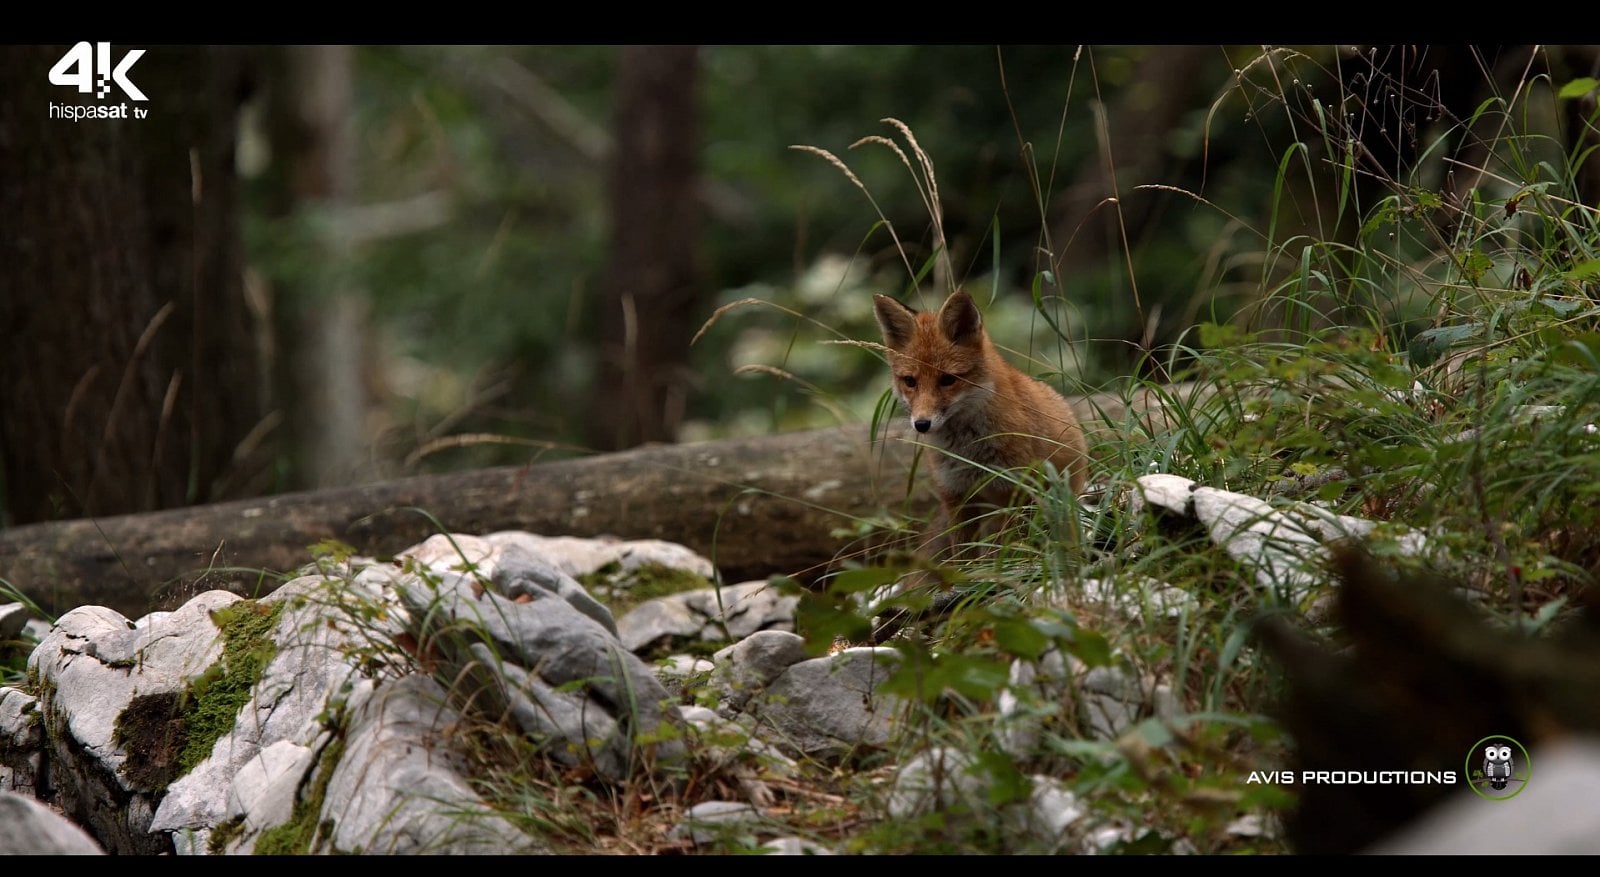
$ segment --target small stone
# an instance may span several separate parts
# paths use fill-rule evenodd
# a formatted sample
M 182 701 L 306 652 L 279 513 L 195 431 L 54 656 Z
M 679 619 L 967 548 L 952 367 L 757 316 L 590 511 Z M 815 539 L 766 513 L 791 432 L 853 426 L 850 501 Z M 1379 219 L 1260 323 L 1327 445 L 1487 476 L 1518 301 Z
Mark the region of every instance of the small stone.
M 760 811 L 751 804 L 741 802 L 719 801 L 706 801 L 691 807 L 685 814 L 683 819 L 669 831 L 669 837 L 677 839 L 687 838 L 697 845 L 708 844 L 736 829 L 758 825 L 763 820 Z
M 1196 484 L 1193 480 L 1170 474 L 1157 473 L 1142 476 L 1137 479 L 1137 489 L 1134 494 L 1135 502 L 1134 514 L 1141 510 L 1137 501 L 1141 499 L 1155 509 L 1188 518 L 1192 513 L 1192 492 Z
M 773 630 L 757 632 L 734 644 L 715 653 L 713 660 L 715 664 L 712 681 L 719 694 L 719 701 L 731 710 L 741 710 L 752 695 L 762 689 L 789 667 L 806 659 L 805 640 L 794 633 Z
M 986 785 L 984 778 L 973 771 L 974 758 L 966 752 L 950 747 L 933 747 L 903 764 L 896 775 L 888 797 L 887 808 L 889 815 L 896 819 L 908 819 L 936 810 L 947 810 L 958 802 L 963 802 L 976 813 L 984 802 Z
M 21 602 L 0 604 L 0 640 L 9 640 L 15 637 L 23 631 L 29 618 L 29 611 Z
M 36 800 L 23 795 L 0 791 L 0 856 L 23 855 L 97 855 L 104 854 L 98 844 L 81 828 Z
M 889 662 L 899 661 L 899 652 L 890 648 L 852 648 L 830 656 L 803 661 L 790 666 L 746 706 L 762 720 L 763 735 L 782 748 L 797 754 L 842 757 L 861 746 L 880 747 L 888 744 L 904 706 L 900 698 L 877 691 L 894 670 Z
M 789 855 L 793 856 L 810 855 L 837 855 L 834 851 L 812 841 L 796 836 L 787 836 L 771 840 L 762 845 L 762 849 L 770 851 L 769 855 Z

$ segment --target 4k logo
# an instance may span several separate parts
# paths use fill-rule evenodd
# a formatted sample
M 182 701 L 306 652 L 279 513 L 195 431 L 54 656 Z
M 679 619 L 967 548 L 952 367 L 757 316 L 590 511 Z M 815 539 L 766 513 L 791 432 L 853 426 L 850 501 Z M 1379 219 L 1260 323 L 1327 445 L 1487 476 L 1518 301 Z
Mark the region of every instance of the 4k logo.
M 80 93 L 87 94 L 93 92 L 98 99 L 106 98 L 113 83 L 132 101 L 146 101 L 146 95 L 129 79 L 128 72 L 146 52 L 141 49 L 127 51 L 113 68 L 110 44 L 105 42 L 94 43 L 79 42 L 63 55 L 49 71 L 49 80 L 53 85 L 75 86 Z

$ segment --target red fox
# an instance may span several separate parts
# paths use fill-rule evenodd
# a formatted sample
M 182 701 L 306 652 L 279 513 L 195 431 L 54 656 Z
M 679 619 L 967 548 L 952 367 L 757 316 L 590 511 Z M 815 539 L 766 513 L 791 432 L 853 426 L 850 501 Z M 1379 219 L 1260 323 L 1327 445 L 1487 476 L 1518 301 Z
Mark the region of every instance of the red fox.
M 908 410 L 914 430 L 942 451 L 932 457 L 932 471 L 944 518 L 935 522 L 922 548 L 925 554 L 975 539 L 977 518 L 989 507 L 1004 508 L 1020 504 L 1010 483 L 989 473 L 1049 461 L 1068 475 L 1073 492 L 1082 494 L 1087 476 L 1088 454 L 1084 436 L 1069 404 L 1055 390 L 1010 365 L 995 349 L 983 326 L 981 314 L 969 294 L 959 290 L 950 295 L 937 314 L 916 311 L 886 295 L 875 295 L 875 315 L 890 355 L 895 394 Z

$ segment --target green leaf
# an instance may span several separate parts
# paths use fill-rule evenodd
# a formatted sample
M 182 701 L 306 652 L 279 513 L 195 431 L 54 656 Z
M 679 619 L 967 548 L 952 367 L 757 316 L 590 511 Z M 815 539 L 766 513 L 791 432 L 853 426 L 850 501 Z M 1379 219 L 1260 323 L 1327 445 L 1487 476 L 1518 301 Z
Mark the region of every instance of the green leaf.
M 830 592 L 836 594 L 846 594 L 867 591 L 894 582 L 908 570 L 903 567 L 878 567 L 874 566 L 849 570 L 836 576 L 828 586 Z
M 991 778 L 987 790 L 990 803 L 998 806 L 1027 800 L 1032 794 L 1032 782 L 1018 767 L 1011 757 L 997 750 L 983 750 L 977 754 L 977 765 Z
M 1470 323 L 1464 325 L 1439 327 L 1423 331 L 1411 339 L 1408 351 L 1412 363 L 1419 368 L 1428 366 L 1440 359 L 1449 348 L 1464 341 L 1477 339 L 1484 330 L 1484 325 L 1480 323 Z
M 1494 265 L 1493 260 L 1480 250 L 1474 247 L 1469 252 L 1461 264 L 1462 273 L 1470 282 L 1477 283 Z
M 1201 323 L 1198 329 L 1201 346 L 1208 349 L 1226 349 L 1235 347 L 1244 342 L 1243 333 L 1236 327 L 1229 325 L 1221 325 L 1213 323 Z
M 1600 274 L 1600 259 L 1592 259 L 1579 264 L 1565 274 L 1567 278 L 1575 280 Z
M 1552 355 L 1556 362 L 1571 364 L 1594 371 L 1600 371 L 1600 333 L 1588 332 L 1564 340 L 1558 347 L 1553 348 Z
M 1108 641 L 1104 636 L 1096 632 L 1077 629 L 1065 644 L 1066 650 L 1090 667 L 1107 666 L 1112 663 L 1112 650 Z
M 1558 91 L 1558 99 L 1571 99 L 1583 97 L 1600 88 L 1600 81 L 1592 77 L 1582 77 L 1569 82 Z
M 863 642 L 871 636 L 872 626 L 870 620 L 858 614 L 853 603 L 845 596 L 807 592 L 802 594 L 796 610 L 796 627 L 806 633 L 807 654 L 819 655 L 828 651 L 837 636 L 852 642 Z
M 1029 660 L 1037 660 L 1051 645 L 1050 638 L 1032 623 L 1024 619 L 1009 619 L 996 622 L 993 626 L 996 645 L 1009 654 Z
M 1368 237 L 1382 226 L 1394 222 L 1398 215 L 1398 208 L 1395 198 L 1391 197 L 1384 201 L 1363 226 L 1359 233 L 1362 238 Z

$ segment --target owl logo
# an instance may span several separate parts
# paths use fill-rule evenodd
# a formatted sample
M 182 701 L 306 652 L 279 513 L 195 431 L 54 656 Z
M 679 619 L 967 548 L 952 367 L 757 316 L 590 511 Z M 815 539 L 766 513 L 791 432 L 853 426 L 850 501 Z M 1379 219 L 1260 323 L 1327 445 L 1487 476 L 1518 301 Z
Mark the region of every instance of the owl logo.
M 1483 775 L 1493 789 L 1498 791 L 1506 788 L 1514 767 L 1511 748 L 1503 743 L 1497 745 L 1492 743 L 1484 748 L 1484 756 Z

